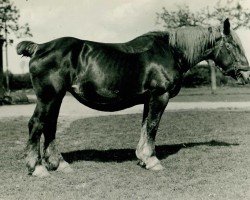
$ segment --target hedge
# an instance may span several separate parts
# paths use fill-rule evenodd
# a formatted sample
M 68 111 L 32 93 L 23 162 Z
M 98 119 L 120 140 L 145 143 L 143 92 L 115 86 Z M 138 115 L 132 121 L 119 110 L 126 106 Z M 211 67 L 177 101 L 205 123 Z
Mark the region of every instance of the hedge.
M 28 89 L 32 88 L 32 84 L 30 79 L 30 75 L 29 73 L 23 74 L 15 74 L 9 73 L 9 86 L 11 91 L 19 90 L 24 89 Z M 5 89 L 6 87 L 6 74 L 5 72 L 4 83 Z
M 201 65 L 197 65 L 190 69 L 185 75 L 182 86 L 183 85 L 185 87 L 192 87 L 207 86 L 211 84 L 210 66 L 206 65 L 202 64 L 204 65 L 199 64 Z M 218 86 L 223 86 L 225 85 L 234 86 L 236 85 L 235 80 L 230 77 L 226 76 L 224 76 L 216 67 L 216 82 Z

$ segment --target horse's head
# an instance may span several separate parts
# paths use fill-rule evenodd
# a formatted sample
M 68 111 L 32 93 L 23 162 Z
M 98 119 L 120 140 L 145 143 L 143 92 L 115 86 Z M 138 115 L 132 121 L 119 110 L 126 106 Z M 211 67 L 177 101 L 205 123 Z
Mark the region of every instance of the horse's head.
M 239 84 L 245 84 L 249 82 L 250 80 L 250 67 L 246 57 L 245 54 L 244 50 L 240 41 L 240 40 L 234 31 L 230 30 L 230 23 L 228 19 L 225 19 L 223 27 L 223 31 L 220 36 L 218 40 L 216 40 L 215 45 L 213 52 L 213 59 L 217 65 L 221 68 L 223 74 L 228 75 L 236 79 Z

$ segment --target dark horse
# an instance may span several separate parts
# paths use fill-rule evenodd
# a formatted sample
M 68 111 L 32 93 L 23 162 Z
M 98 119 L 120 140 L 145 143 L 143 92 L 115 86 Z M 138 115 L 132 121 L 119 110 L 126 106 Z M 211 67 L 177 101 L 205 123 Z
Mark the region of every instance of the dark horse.
M 37 103 L 34 113 L 29 122 L 29 137 L 27 145 L 27 155 L 26 160 L 29 173 L 38 176 L 48 175 L 48 170 L 55 170 L 70 171 L 69 163 L 64 161 L 55 144 L 57 122 L 60 106 L 66 91 L 70 92 L 78 101 L 91 108 L 103 111 L 116 111 L 140 104 L 144 104 L 141 135 L 136 151 L 136 155 L 140 162 L 146 169 L 159 170 L 163 168 L 156 156 L 155 149 L 155 137 L 160 120 L 170 98 L 176 96 L 180 90 L 183 74 L 193 66 L 203 60 L 211 59 L 221 68 L 224 73 L 236 79 L 243 84 L 248 82 L 250 68 L 240 41 L 235 32 L 231 30 L 228 18 L 221 27 L 211 27 L 207 28 L 197 27 L 184 27 L 165 32 L 151 32 L 141 36 L 127 43 L 115 44 L 94 42 L 68 37 L 61 38 L 42 44 L 26 41 L 19 43 L 17 47 L 17 54 L 32 57 L 29 64 L 32 83 L 37 97 Z M 44 155 L 40 155 L 40 139 L 42 132 L 44 136 Z

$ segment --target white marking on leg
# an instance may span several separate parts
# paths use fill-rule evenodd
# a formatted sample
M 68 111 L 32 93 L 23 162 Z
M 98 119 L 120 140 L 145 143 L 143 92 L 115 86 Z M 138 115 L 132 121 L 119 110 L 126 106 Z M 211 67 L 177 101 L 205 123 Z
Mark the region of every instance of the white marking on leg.
M 70 167 L 69 162 L 68 164 L 65 160 L 61 160 L 59 164 L 59 166 L 57 170 L 57 171 L 65 173 L 72 173 L 74 170 Z
M 143 153 L 145 146 L 147 143 L 147 134 L 146 127 L 146 123 L 142 126 L 141 130 L 141 134 L 139 142 L 137 146 L 136 153 L 137 158 L 143 161 L 144 161 L 143 156 L 144 158 L 144 153 Z
M 141 160 L 138 164 L 141 166 L 146 166 L 146 169 L 152 170 L 156 170 L 156 171 L 164 169 L 160 162 L 156 156 L 152 156 L 154 149 L 153 151 L 154 145 L 151 141 L 151 144 L 148 140 L 146 125 L 146 123 L 145 123 L 142 128 L 141 131 L 141 136 L 139 142 L 137 146 L 136 153 L 137 158 Z
M 40 177 L 41 178 L 46 177 L 50 175 L 48 171 L 45 166 L 41 165 L 37 165 L 35 168 L 34 172 L 32 174 L 33 176 Z

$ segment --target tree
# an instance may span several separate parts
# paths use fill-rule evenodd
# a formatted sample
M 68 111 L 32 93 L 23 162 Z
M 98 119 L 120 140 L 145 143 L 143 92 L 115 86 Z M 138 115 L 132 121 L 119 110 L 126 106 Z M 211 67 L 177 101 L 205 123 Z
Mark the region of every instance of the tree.
M 233 28 L 236 30 L 240 28 L 245 28 L 250 29 L 250 10 L 243 8 L 242 3 L 243 1 L 239 0 L 233 1 L 235 0 L 227 0 L 225 1 L 219 0 L 213 8 L 207 7 L 204 8 L 199 11 L 193 12 L 190 9 L 187 5 L 181 6 L 177 6 L 177 9 L 174 11 L 168 11 L 164 6 L 161 12 L 157 13 L 157 23 L 162 25 L 166 29 L 170 29 L 188 25 L 191 26 L 198 26 L 196 25 L 207 27 L 213 25 L 219 25 L 224 19 L 229 17 Z M 215 93 L 216 85 L 216 75 L 214 62 L 208 61 L 211 71 L 211 85 L 212 93 Z
M 18 8 L 9 0 L 0 0 L 0 38 L 2 38 L 5 40 L 1 40 L 5 42 L 6 52 L 7 54 L 7 46 L 10 41 L 12 40 L 8 40 L 8 35 L 11 34 L 18 38 L 28 36 L 32 36 L 30 29 L 28 24 L 20 25 L 19 20 L 20 16 L 20 12 Z M 0 99 L 2 99 L 5 91 L 3 85 L 3 65 L 0 61 Z M 0 50 L 2 53 L 2 47 Z M 6 57 L 7 59 L 7 55 L 6 53 Z M 4 34 L 4 39 L 3 37 Z

